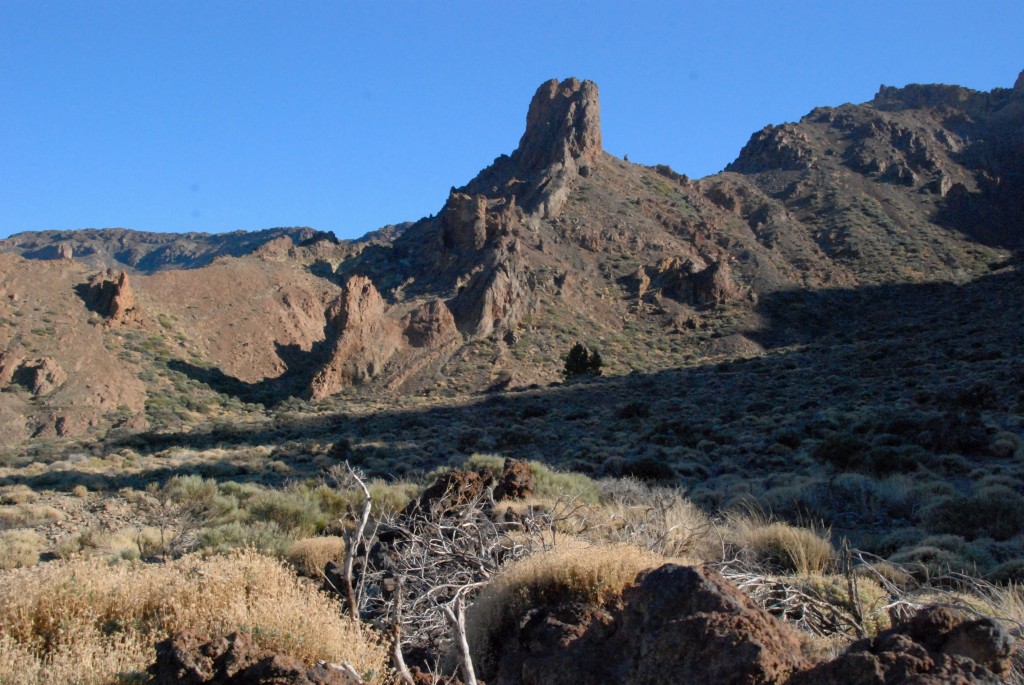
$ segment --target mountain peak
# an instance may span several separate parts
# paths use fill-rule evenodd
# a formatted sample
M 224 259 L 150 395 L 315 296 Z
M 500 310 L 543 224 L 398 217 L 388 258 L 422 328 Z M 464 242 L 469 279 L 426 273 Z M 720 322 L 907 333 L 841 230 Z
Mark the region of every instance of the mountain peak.
M 597 85 L 591 81 L 568 78 L 559 83 L 555 78 L 543 83 L 535 93 L 528 110 L 526 130 L 513 156 L 518 174 L 527 175 L 556 164 L 579 166 L 592 161 L 601 150 L 600 105 Z

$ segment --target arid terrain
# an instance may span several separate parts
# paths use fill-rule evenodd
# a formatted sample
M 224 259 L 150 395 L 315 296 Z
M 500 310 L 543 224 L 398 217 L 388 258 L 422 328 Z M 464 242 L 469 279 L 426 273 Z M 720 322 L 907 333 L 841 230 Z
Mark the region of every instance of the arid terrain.
M 1012 87 L 983 92 L 947 85 L 883 86 L 870 103 L 815 108 L 799 121 L 757 131 L 724 172 L 700 179 L 619 159 L 602 150 L 598 85 L 574 79 L 544 83 L 532 100 L 519 146 L 439 201 L 437 214 L 348 241 L 305 227 L 225 234 L 161 234 L 112 229 L 18 234 L 0 242 L 0 569 L 0 682 L 125 682 L 473 682 L 469 661 L 487 683 L 679 682 L 768 683 L 1024 682 L 1015 646 L 1024 623 L 1024 260 L 1024 72 Z M 576 343 L 601 356 L 594 375 L 565 361 Z M 744 657 L 706 636 L 740 634 Z M 614 662 L 590 670 L 566 668 L 599 654 Z M 682 627 L 664 619 L 669 610 L 700 617 Z M 703 646 L 672 658 L 663 655 L 683 643 Z M 373 502 L 367 530 L 359 527 L 365 499 Z M 352 665 L 346 674 L 317 660 Z M 205 611 L 186 597 L 210 597 Z

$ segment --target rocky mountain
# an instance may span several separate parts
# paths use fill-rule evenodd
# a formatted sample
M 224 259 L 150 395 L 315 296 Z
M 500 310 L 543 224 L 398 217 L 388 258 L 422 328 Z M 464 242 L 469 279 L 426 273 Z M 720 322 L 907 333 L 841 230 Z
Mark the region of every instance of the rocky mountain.
M 16 254 L 26 258 L 40 260 L 75 259 L 97 269 L 111 268 L 150 273 L 170 269 L 189 269 L 202 267 L 223 256 L 239 256 L 250 253 L 268 243 L 285 239 L 290 243 L 299 245 L 319 240 L 335 240 L 333 234 L 308 228 L 275 228 L 251 232 L 239 231 L 218 234 L 200 233 L 157 233 L 136 231 L 120 228 L 61 231 L 22 232 L 0 241 L 0 253 Z
M 966 283 L 1003 264 L 1020 245 L 1024 200 L 1024 74 L 1013 88 L 983 93 L 954 86 L 883 87 L 870 103 L 815 109 L 799 122 L 768 127 L 755 134 L 725 172 L 695 181 L 664 166 L 646 167 L 613 157 L 602 150 L 598 86 L 586 80 L 548 81 L 531 100 L 520 145 L 450 195 L 437 215 L 346 242 L 308 229 L 275 229 L 248 234 L 145 234 L 122 230 L 20 234 L 0 243 L 0 401 L 0 431 L 8 441 L 105 430 L 111 426 L 178 426 L 291 401 L 428 393 L 454 395 L 548 383 L 560 379 L 563 356 L 577 340 L 601 350 L 609 374 L 650 371 L 767 354 L 781 339 L 776 322 L 786 316 L 779 294 L 927 282 Z

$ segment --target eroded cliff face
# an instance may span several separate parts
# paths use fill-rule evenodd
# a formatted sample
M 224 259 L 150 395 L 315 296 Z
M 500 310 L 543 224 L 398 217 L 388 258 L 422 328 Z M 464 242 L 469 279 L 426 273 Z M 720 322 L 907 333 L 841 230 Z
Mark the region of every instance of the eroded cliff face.
M 454 317 L 444 302 L 436 299 L 422 303 L 409 310 L 408 306 L 388 306 L 370 279 L 363 276 L 353 276 L 345 284 L 339 297 L 328 309 L 324 361 L 312 377 L 308 390 L 309 398 L 317 400 L 334 395 L 349 387 L 377 380 L 385 384 L 399 384 L 422 365 L 430 362 L 432 352 L 446 349 L 462 339 L 457 330 Z
M 400 344 L 401 331 L 396 322 L 386 316 L 384 301 L 370 280 L 361 276 L 354 276 L 346 283 L 339 298 L 328 310 L 328 355 L 326 361 L 313 377 L 309 390 L 312 399 L 320 399 L 335 394 L 347 386 L 365 381 L 379 374 Z

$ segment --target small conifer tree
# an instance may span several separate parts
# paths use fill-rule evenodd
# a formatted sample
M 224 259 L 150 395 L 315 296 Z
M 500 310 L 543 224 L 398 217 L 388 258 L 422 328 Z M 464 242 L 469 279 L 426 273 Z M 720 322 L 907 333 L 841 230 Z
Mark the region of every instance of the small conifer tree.
M 567 355 L 563 374 L 567 379 L 584 375 L 600 375 L 603 362 L 600 355 L 597 351 L 591 351 L 581 343 L 577 342 Z

